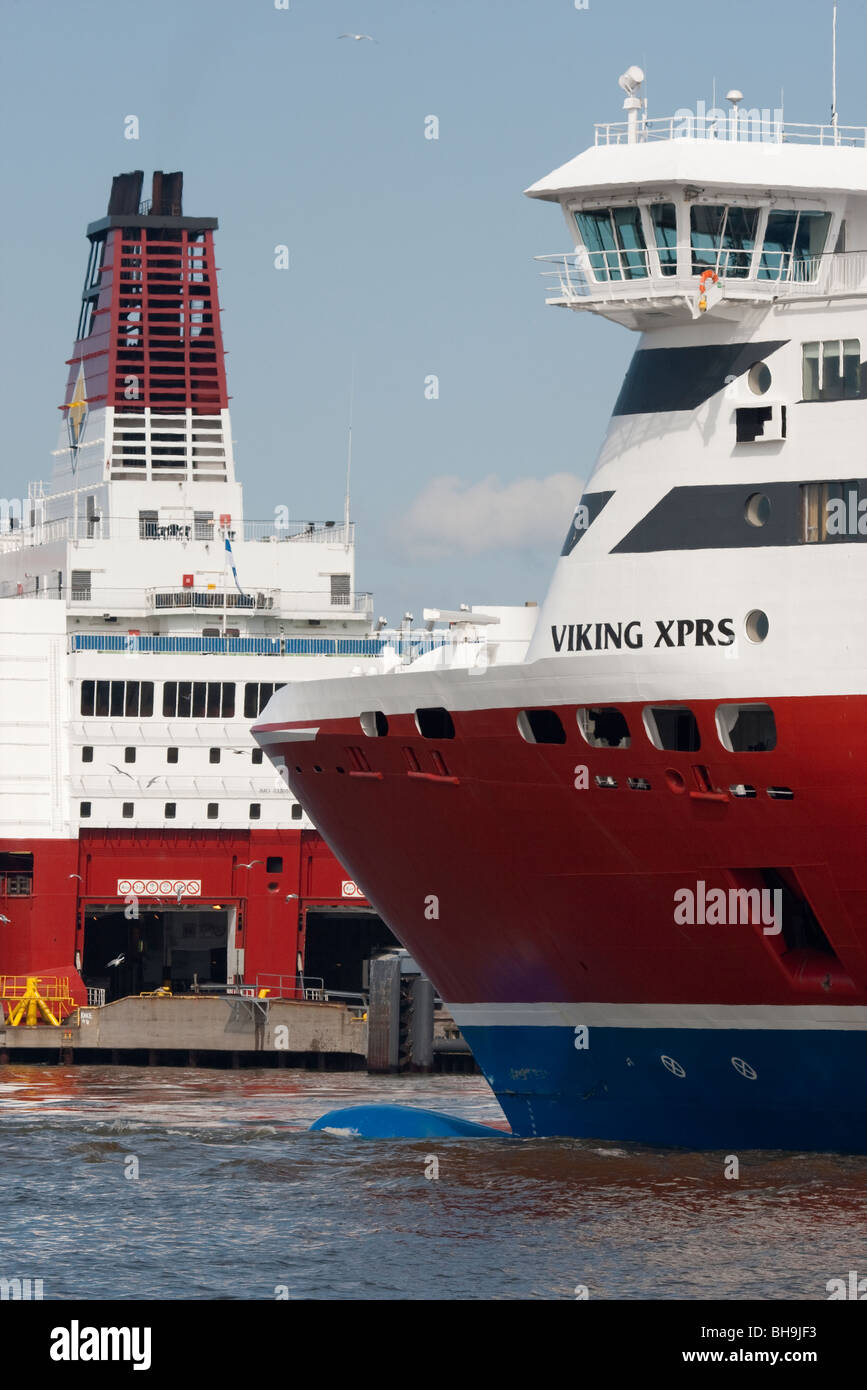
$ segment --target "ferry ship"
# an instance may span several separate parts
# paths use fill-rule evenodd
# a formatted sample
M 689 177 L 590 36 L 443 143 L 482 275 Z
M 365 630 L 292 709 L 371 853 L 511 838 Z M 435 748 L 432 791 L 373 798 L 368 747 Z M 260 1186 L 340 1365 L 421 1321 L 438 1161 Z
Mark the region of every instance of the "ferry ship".
M 88 259 L 51 480 L 31 484 L 26 500 L 2 502 L 0 543 L 0 976 L 67 977 L 76 1002 L 201 983 L 244 981 L 290 995 L 312 978 L 338 989 L 359 989 L 361 965 L 377 946 L 394 942 L 251 739 L 250 725 L 276 688 L 320 672 L 347 673 L 388 646 L 381 624 L 372 626 L 372 597 L 356 590 L 354 529 L 347 508 L 343 520 L 292 522 L 282 504 L 267 521 L 246 520 L 234 459 L 213 241 L 217 219 L 183 214 L 183 174 L 156 172 L 146 201 L 141 171 L 114 177 L 107 214 L 87 228 Z
M 867 783 L 867 645 L 867 481 L 858 460 L 867 394 L 867 152 L 863 127 L 789 125 L 779 113 L 746 112 L 736 91 L 724 110 L 649 119 L 637 68 L 624 73 L 625 120 L 596 127 L 593 145 L 528 188 L 529 196 L 562 209 L 572 246 L 543 260 L 548 304 L 613 320 L 640 335 L 596 463 L 575 511 L 524 661 L 420 670 L 288 687 L 273 696 L 253 732 L 334 851 L 446 1000 L 517 1136 L 578 1136 L 697 1148 L 867 1151 Z

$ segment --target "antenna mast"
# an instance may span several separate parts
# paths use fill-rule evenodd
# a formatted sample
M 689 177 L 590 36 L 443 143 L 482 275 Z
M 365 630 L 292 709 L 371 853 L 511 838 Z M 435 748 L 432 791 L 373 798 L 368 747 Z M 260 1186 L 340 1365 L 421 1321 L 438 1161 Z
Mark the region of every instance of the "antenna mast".
M 837 100 L 836 66 L 837 52 L 837 4 L 834 0 L 832 11 L 832 90 L 831 113 L 831 124 L 835 133 L 835 144 L 838 121 Z
M 355 357 L 353 354 L 351 369 L 350 399 L 349 410 L 348 441 L 346 473 L 344 519 L 345 546 L 349 548 L 351 462 L 352 458 L 352 433 L 354 398 Z

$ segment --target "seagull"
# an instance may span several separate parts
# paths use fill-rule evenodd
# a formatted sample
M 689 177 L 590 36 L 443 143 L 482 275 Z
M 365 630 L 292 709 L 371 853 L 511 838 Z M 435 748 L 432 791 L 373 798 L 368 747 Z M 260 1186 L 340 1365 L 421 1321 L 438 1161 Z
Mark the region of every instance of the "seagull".
M 108 765 L 113 768 L 118 773 L 127 777 L 131 780 L 135 780 L 132 774 L 129 773 L 113 764 Z
M 0 922 L 8 924 L 11 924 L 11 919 L 4 915 L 5 914 L 0 914 Z
M 348 38 L 357 41 L 365 40 L 377 43 L 379 42 L 370 35 L 366 34 L 344 33 L 337 37 L 340 38 Z
M 78 879 L 79 881 L 83 881 L 81 875 L 76 873 L 70 873 L 68 876 L 69 879 Z
M 146 789 L 153 785 L 157 781 L 162 779 L 162 775 L 156 775 L 150 779 L 145 785 L 145 789 Z
M 261 864 L 263 861 L 259 860 L 255 860 L 248 863 L 239 863 L 238 867 L 250 869 L 257 864 Z
M 105 968 L 109 968 L 119 966 L 125 961 L 125 955 L 122 953 L 108 962 Z

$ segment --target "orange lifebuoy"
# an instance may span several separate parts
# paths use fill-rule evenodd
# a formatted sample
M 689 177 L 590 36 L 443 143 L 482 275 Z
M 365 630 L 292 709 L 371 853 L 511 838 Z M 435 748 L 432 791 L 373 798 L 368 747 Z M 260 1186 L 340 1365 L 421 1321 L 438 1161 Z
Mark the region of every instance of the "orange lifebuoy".
M 698 307 L 701 312 L 706 311 L 707 307 L 706 290 L 706 285 L 709 280 L 715 284 L 719 283 L 719 276 L 715 270 L 708 268 L 701 274 L 699 282 L 699 296 Z

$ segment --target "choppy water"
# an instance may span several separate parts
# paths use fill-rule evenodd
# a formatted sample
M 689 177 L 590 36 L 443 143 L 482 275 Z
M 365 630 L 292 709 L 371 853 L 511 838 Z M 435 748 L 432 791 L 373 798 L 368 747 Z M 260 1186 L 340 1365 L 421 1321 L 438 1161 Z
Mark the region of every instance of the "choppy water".
M 365 1101 L 397 1101 L 444 1109 L 473 1120 L 503 1123 L 499 1108 L 481 1078 L 448 1076 L 381 1080 L 358 1073 L 226 1072 L 171 1069 L 11 1066 L 0 1070 L 0 1277 L 43 1278 L 45 1298 L 271 1299 L 282 1285 L 291 1298 L 573 1299 L 577 1285 L 586 1285 L 592 1298 L 635 1299 L 757 1298 L 826 1299 L 826 1281 L 855 1270 L 867 1276 L 867 1159 L 781 1154 L 743 1155 L 739 1181 L 724 1179 L 724 1155 L 655 1151 L 632 1146 L 571 1141 L 367 1141 L 306 1132 L 306 1126 L 328 1108 Z M 430 1153 L 439 1160 L 439 1179 L 425 1178 Z

